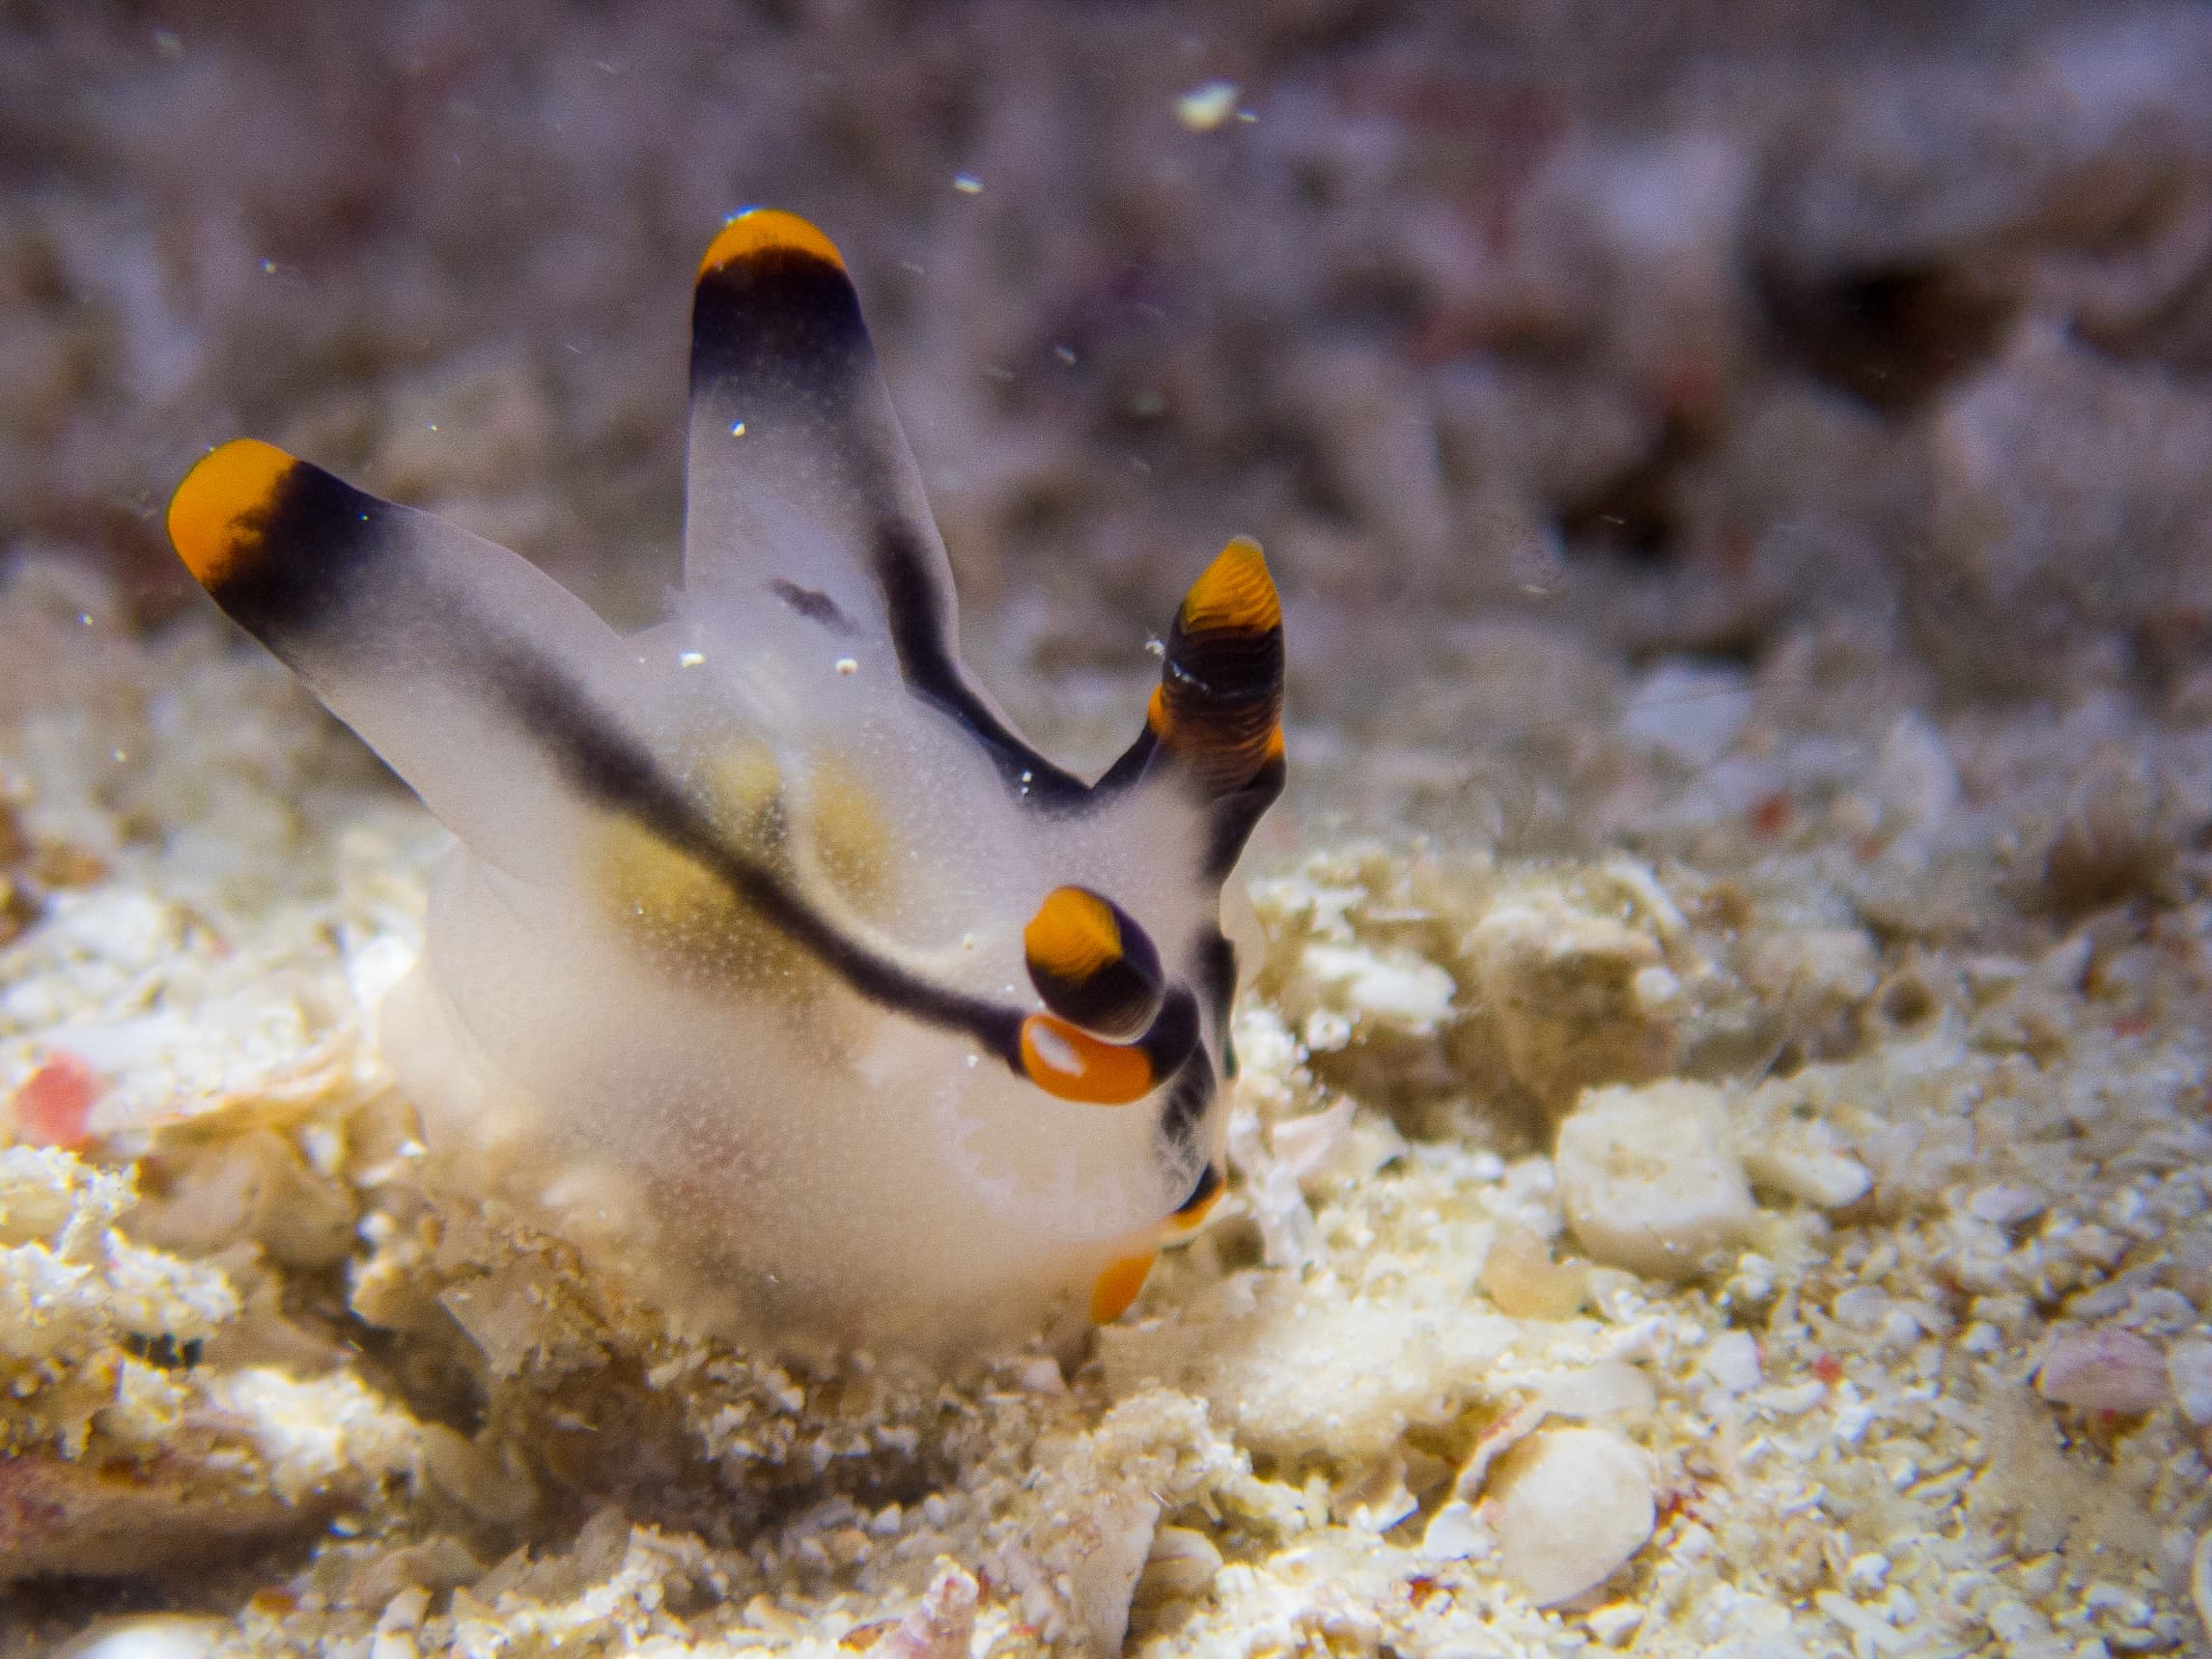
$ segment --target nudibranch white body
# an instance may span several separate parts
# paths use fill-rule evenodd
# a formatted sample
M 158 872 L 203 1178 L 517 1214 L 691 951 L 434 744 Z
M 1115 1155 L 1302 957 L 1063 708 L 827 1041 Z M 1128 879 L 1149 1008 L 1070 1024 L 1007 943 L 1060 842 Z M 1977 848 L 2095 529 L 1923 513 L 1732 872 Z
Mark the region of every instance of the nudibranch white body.
M 839 253 L 798 216 L 757 210 L 729 220 L 703 258 L 694 294 L 684 583 L 659 624 L 626 637 L 522 557 L 247 438 L 215 449 L 179 485 L 167 521 L 180 556 L 224 610 L 294 669 L 399 773 L 460 841 L 434 876 L 423 958 L 386 1003 L 383 1045 L 445 1178 L 521 1207 L 696 1328 L 933 1345 L 1120 1314 L 1137 1294 L 1159 1246 L 1194 1226 L 1219 1194 L 1236 952 L 1221 929 L 1221 886 L 1283 778 L 1281 607 L 1256 543 L 1231 541 L 1184 600 L 1141 733 L 1102 777 L 1086 784 L 1033 750 L 959 661 L 950 570 Z

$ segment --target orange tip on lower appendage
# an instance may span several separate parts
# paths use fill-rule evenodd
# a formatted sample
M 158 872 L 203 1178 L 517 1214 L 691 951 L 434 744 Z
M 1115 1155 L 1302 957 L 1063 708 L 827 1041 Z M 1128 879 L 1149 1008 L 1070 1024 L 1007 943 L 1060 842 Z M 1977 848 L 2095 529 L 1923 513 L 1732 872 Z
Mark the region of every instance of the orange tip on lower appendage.
M 1111 1322 L 1129 1309 L 1141 1291 L 1156 1259 L 1157 1251 L 1119 1259 L 1103 1270 L 1094 1282 L 1091 1296 L 1090 1312 L 1093 1323 L 1103 1325 Z
M 216 448 L 194 466 L 178 487 L 167 512 L 168 536 L 186 567 L 202 585 L 211 587 L 233 574 L 240 559 L 251 555 L 255 541 L 244 520 L 267 505 L 284 477 L 295 464 L 292 457 L 274 446 L 252 438 L 239 438 Z
M 806 252 L 844 270 L 844 263 L 834 244 L 819 228 L 795 213 L 773 209 L 752 209 L 740 213 L 726 223 L 704 253 L 695 280 L 744 256 L 764 251 L 789 249 Z
M 1024 1073 L 1039 1088 L 1057 1098 L 1091 1105 L 1115 1106 L 1132 1103 L 1149 1093 L 1157 1083 L 1150 1057 L 1139 1048 L 1102 1041 L 1052 1014 L 1032 1014 L 1022 1022 L 1020 1043 Z

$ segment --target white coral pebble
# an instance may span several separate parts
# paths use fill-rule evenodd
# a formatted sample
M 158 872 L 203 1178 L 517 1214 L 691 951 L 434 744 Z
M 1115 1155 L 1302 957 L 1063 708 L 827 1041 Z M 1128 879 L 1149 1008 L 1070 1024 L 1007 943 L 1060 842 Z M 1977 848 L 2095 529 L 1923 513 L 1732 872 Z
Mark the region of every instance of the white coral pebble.
M 1541 1429 L 1507 1454 L 1492 1482 L 1501 1567 L 1532 1602 L 1544 1608 L 1567 1601 L 1600 1585 L 1637 1553 L 1651 1536 L 1656 1517 L 1653 1464 L 1648 1452 L 1610 1430 L 1586 1427 Z
M 2198 1337 L 2188 1337 L 2174 1343 L 2168 1360 L 2170 1379 L 2178 1406 L 2191 1423 L 2200 1427 L 2212 1420 L 2212 1343 Z
M 2166 1359 L 2157 1346 L 2134 1332 L 2113 1329 L 2070 1332 L 2056 1338 L 2045 1357 L 2037 1378 L 2037 1388 L 2047 1400 L 2080 1409 L 2134 1414 L 2151 1410 L 2169 1398 L 2170 1383 Z
M 1685 1279 L 1709 1268 L 1743 1233 L 1755 1214 L 1743 1164 L 1728 1143 L 1723 1097 L 1709 1085 L 1670 1080 L 1645 1086 L 1620 1085 L 1585 1090 L 1576 1111 L 1560 1126 L 1554 1156 L 1559 1195 L 1574 1236 L 1592 1258 L 1652 1277 Z

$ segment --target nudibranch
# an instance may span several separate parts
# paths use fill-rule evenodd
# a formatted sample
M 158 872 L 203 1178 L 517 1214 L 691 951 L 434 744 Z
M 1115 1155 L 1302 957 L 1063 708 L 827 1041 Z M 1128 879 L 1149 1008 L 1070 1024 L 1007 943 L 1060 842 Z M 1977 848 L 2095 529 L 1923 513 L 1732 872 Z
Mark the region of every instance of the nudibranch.
M 1238 537 L 1203 572 L 1176 613 L 1141 731 L 1106 772 L 1088 783 L 1035 751 L 960 661 L 950 568 L 838 249 L 805 219 L 759 209 L 729 219 L 706 251 L 694 287 L 683 585 L 657 625 L 625 636 L 523 557 L 249 438 L 209 453 L 176 490 L 167 528 L 183 562 L 225 612 L 290 666 L 407 782 L 459 841 L 433 875 L 423 956 L 384 1004 L 382 1044 L 443 1178 L 523 1210 L 696 1326 L 895 1343 L 996 1336 L 1127 1309 L 1162 1244 L 1193 1229 L 1223 1189 L 1224 1090 L 1239 960 L 1222 924 L 1222 886 L 1283 780 L 1281 606 L 1258 544 Z

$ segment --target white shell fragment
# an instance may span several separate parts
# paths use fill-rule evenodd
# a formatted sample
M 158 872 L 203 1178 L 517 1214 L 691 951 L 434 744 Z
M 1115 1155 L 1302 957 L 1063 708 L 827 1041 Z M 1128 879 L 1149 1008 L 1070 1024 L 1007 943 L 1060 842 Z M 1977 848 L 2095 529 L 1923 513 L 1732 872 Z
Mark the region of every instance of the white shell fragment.
M 1566 1602 L 1601 1585 L 1648 1542 L 1657 1521 L 1653 1461 L 1641 1448 L 1608 1430 L 1583 1426 L 1542 1429 L 1506 1455 L 1494 1478 L 1500 1563 L 1506 1575 L 1540 1608 Z
M 214 1652 L 228 1627 L 224 1621 L 203 1617 L 158 1615 L 130 1617 L 99 1624 L 56 1651 L 53 1659 L 202 1659 Z
M 2083 1410 L 2139 1414 L 2164 1403 L 2170 1394 L 2169 1363 L 2156 1345 L 2139 1335 L 2121 1329 L 2070 1332 L 2058 1337 L 2047 1352 L 2037 1377 L 2037 1390 L 2047 1400 Z
M 1074 1610 L 1088 1635 L 1090 1650 L 1101 1659 L 1120 1654 L 1135 1589 L 1153 1550 L 1161 1509 L 1157 1500 L 1124 1490 L 1103 1497 L 1078 1534 L 1081 1541 L 1068 1574 Z
M 1755 1214 L 1743 1164 L 1729 1144 L 1721 1092 L 1703 1083 L 1670 1081 L 1644 1086 L 1620 1085 L 1585 1091 L 1577 1110 L 1561 1124 L 1554 1156 L 1559 1194 L 1568 1223 L 1578 1242 L 1596 1260 L 1656 1278 L 1683 1279 L 1710 1270 L 1740 1238 Z
M 2199 1337 L 2186 1337 L 2174 1343 L 2168 1355 L 2169 1376 L 2177 1406 L 2192 1424 L 2200 1427 L 2212 1421 L 2212 1342 Z
M 1743 1394 L 1757 1387 L 1763 1379 L 1762 1362 L 1756 1338 L 1749 1331 L 1728 1331 L 1715 1336 L 1707 1348 L 1701 1368 L 1723 1392 L 1733 1395 Z

